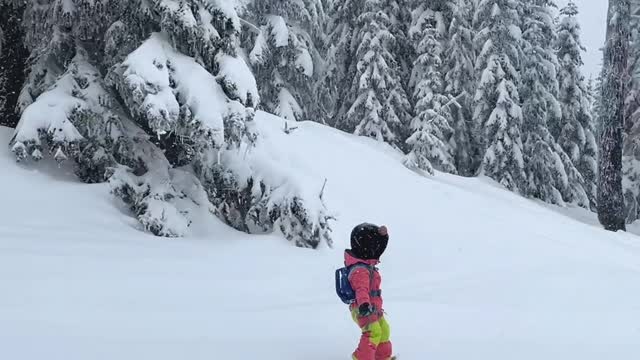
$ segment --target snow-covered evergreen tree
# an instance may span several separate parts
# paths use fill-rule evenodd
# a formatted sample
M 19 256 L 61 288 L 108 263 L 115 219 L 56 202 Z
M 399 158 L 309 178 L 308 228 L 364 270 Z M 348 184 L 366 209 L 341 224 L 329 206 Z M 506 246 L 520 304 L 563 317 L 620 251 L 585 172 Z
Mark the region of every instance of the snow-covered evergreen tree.
M 389 30 L 395 40 L 392 51 L 399 66 L 399 74 L 406 93 L 410 95 L 409 83 L 414 61 L 416 57 L 415 50 L 415 44 L 409 33 L 412 22 L 411 0 L 391 0 L 387 2 L 388 13 L 391 25 Z
M 557 204 L 564 204 L 562 193 L 569 186 L 566 172 L 555 149 L 555 140 L 551 135 L 547 126 L 558 121 L 560 109 L 556 97 L 558 90 L 558 84 L 556 78 L 556 58 L 551 47 L 554 37 L 551 13 L 551 3 L 547 0 L 533 0 L 523 4 L 522 15 L 523 29 L 523 52 L 521 94 L 523 101 L 523 118 L 524 154 L 526 166 L 527 182 L 527 194 L 545 201 Z
M 552 134 L 571 160 L 583 178 L 583 187 L 589 199 L 589 207 L 595 210 L 597 162 L 597 146 L 595 126 L 591 110 L 591 101 L 586 82 L 580 68 L 583 64 L 581 53 L 584 49 L 580 39 L 580 27 L 577 21 L 578 9 L 574 2 L 571 2 L 561 10 L 561 19 L 557 29 L 558 36 L 556 42 L 556 46 L 559 63 L 558 72 L 559 94 L 558 98 L 562 112 L 562 116 L 554 119 L 548 123 Z
M 398 6 L 396 1 L 370 0 L 348 0 L 343 2 L 336 2 L 332 13 L 335 17 L 330 25 L 335 29 L 330 37 L 332 44 L 328 56 L 330 63 L 327 69 L 327 75 L 321 82 L 333 90 L 333 95 L 326 98 L 340 99 L 335 103 L 339 106 L 334 116 L 336 127 L 358 135 L 367 136 L 399 146 L 403 144 L 406 134 L 410 116 L 410 103 L 401 78 L 402 70 L 392 50 L 397 47 L 396 40 L 390 30 L 393 18 L 388 15 Z
M 603 131 L 600 143 L 600 154 L 598 171 L 598 194 L 597 203 L 599 220 L 605 229 L 613 231 L 625 230 L 624 201 L 622 189 L 622 161 L 624 106 L 626 93 L 630 36 L 630 27 L 631 17 L 629 0 L 610 0 L 607 24 L 607 41 L 605 46 L 602 105 L 602 121 Z
M 246 10 L 247 17 L 256 27 L 254 34 L 245 41 L 245 46 L 250 47 L 249 60 L 254 69 L 262 101 L 262 107 L 267 111 L 291 120 L 311 120 L 323 122 L 323 114 L 318 107 L 314 87 L 319 67 L 323 65 L 321 56 L 315 45 L 321 41 L 325 19 L 323 6 L 319 0 L 255 0 L 249 4 Z
M 414 110 L 415 116 L 411 122 L 410 127 L 413 133 L 407 140 L 410 150 L 405 159 L 405 165 L 413 169 L 419 169 L 433 174 L 433 168 L 450 173 L 456 173 L 453 154 L 449 141 L 453 133 L 451 112 L 449 106 L 449 99 L 444 93 L 445 88 L 442 73 L 443 68 L 444 36 L 438 30 L 439 17 L 438 13 L 427 7 L 425 2 L 419 1 L 412 14 L 412 25 L 409 33 L 416 46 L 417 58 L 414 63 L 410 81 L 410 85 L 415 105 Z
M 629 80 L 625 105 L 625 125 L 627 130 L 640 120 L 640 29 L 637 27 L 640 26 L 640 1 L 632 1 L 631 6 L 632 12 L 631 33 L 630 35 L 631 39 L 628 64 Z
M 477 83 L 475 97 L 474 118 L 478 123 L 477 127 L 484 131 L 481 148 L 484 155 L 479 173 L 492 178 L 510 190 L 521 192 L 525 189 L 525 179 L 522 138 L 522 113 L 518 88 L 520 81 L 519 67 L 521 58 L 521 37 L 520 20 L 518 14 L 518 2 L 513 0 L 484 0 L 479 3 L 474 18 L 476 33 L 474 41 L 479 53 L 476 61 Z
M 556 43 L 557 55 L 559 63 L 558 77 L 558 81 L 560 88 L 560 94 L 559 98 L 562 108 L 562 117 L 559 121 L 549 123 L 549 128 L 552 134 L 556 139 L 560 140 L 564 128 L 568 126 L 570 127 L 579 128 L 577 117 L 577 113 L 582 110 L 581 102 L 584 95 L 583 80 L 580 68 L 583 64 L 582 57 L 582 52 L 586 51 L 581 41 L 581 30 L 577 18 L 579 10 L 576 4 L 572 0 L 564 7 L 560 11 L 561 16 L 557 28 L 557 38 Z M 573 153 L 579 157 L 578 145 L 574 143 L 573 145 L 566 144 L 565 147 L 571 146 L 575 149 L 568 149 L 570 154 Z M 566 140 L 570 142 L 575 142 L 577 137 Z
M 558 144 L 548 129 L 548 124 L 557 124 L 562 116 L 561 107 L 557 99 L 559 88 L 556 75 L 557 59 L 553 47 L 555 41 L 554 24 L 552 10 L 555 5 L 552 0 L 533 0 L 523 4 L 522 14 L 523 28 L 523 52 L 521 94 L 523 101 L 523 118 L 524 150 L 527 179 L 527 195 L 556 204 L 572 203 L 589 208 L 590 202 L 583 185 L 584 179 L 577 170 L 570 158 Z
M 346 90 L 345 80 L 352 60 L 350 56 L 351 41 L 354 33 L 353 29 L 357 13 L 357 0 L 336 1 L 330 0 L 323 0 L 327 14 L 326 21 L 326 33 L 322 42 L 322 48 L 325 59 L 323 69 L 316 84 L 316 94 L 318 106 L 324 115 L 325 122 L 334 127 L 336 123 L 338 111 L 342 106 L 343 100 L 341 96 Z
M 472 111 L 475 80 L 474 66 L 475 60 L 475 54 L 473 46 L 473 29 L 471 28 L 473 4 L 471 0 L 455 0 L 450 4 L 452 17 L 448 30 L 448 40 L 445 52 L 445 93 L 456 100 L 450 107 L 452 120 L 453 135 L 449 141 L 453 154 L 454 164 L 459 174 L 466 176 L 473 176 L 479 164 L 477 150 L 477 129 L 473 128 Z
M 248 152 L 257 135 L 253 128 L 253 114 L 259 98 L 255 80 L 248 66 L 239 55 L 240 20 L 229 2 L 196 0 L 183 1 L 165 0 L 112 1 L 107 7 L 102 2 L 53 0 L 45 3 L 28 2 L 25 12 L 25 42 L 31 53 L 28 76 L 19 99 L 21 118 L 11 144 L 18 160 L 41 159 L 49 152 L 57 161 L 74 160 L 78 177 L 87 182 L 109 181 L 115 194 L 129 206 L 146 230 L 160 236 L 179 236 L 184 234 L 192 221 L 193 208 L 203 208 L 217 215 L 231 225 L 243 231 L 273 231 L 277 225 L 298 246 L 317 247 L 322 240 L 330 243 L 329 217 L 322 202 L 304 197 L 294 191 L 272 198 L 273 187 L 282 185 L 246 166 L 236 155 L 240 151 Z M 310 200 L 318 207 L 306 208 Z

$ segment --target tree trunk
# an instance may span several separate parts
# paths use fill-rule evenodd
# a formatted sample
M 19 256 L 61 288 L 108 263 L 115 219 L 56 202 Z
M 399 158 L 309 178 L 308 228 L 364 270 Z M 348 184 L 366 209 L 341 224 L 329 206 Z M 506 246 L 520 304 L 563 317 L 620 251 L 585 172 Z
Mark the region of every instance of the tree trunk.
M 609 8 L 607 30 L 607 41 L 605 49 L 603 75 L 603 110 L 601 116 L 603 131 L 600 143 L 599 175 L 598 182 L 598 217 L 600 222 L 606 230 L 614 231 L 625 230 L 624 201 L 622 186 L 622 150 L 625 100 L 628 75 L 627 70 L 630 35 L 630 0 L 609 0 Z
M 0 92 L 4 92 L 6 96 L 6 101 L 3 106 L 0 106 L 0 125 L 14 127 L 18 124 L 19 115 L 16 111 L 16 107 L 19 95 L 21 91 L 25 76 L 25 64 L 27 63 L 28 51 L 24 46 L 22 28 L 22 16 L 24 9 L 24 5 L 17 7 L 11 4 L 0 4 L 0 22 L 4 31 L 4 40 L 2 52 L 0 56 L 0 77 L 5 77 L 6 81 L 4 85 L 0 83 Z

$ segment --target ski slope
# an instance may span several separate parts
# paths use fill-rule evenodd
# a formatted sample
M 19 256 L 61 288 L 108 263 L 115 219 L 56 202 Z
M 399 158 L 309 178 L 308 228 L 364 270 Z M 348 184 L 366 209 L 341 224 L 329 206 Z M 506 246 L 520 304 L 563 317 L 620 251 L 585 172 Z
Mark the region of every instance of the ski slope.
M 313 123 L 302 123 L 290 136 L 283 133 L 283 120 L 260 112 L 257 124 L 265 137 L 264 148 L 285 167 L 328 182 L 324 195 L 328 206 L 339 218 L 334 225 L 335 249 L 297 250 L 278 236 L 250 236 L 233 231 L 213 218 L 202 219 L 191 237 L 179 239 L 156 238 L 138 231 L 136 221 L 109 196 L 107 185 L 81 185 L 66 170 L 44 163 L 33 169 L 16 165 L 6 145 L 12 132 L 0 129 L 0 360 L 164 360 L 187 359 L 308 360 L 349 359 L 360 334 L 333 290 L 333 270 L 340 265 L 351 227 L 364 221 L 388 224 L 392 236 L 381 266 L 386 309 L 397 354 L 404 360 L 638 359 L 640 355 L 640 238 L 630 234 L 611 234 L 577 220 L 593 221 L 593 215 L 574 209 L 571 217 L 563 215 L 567 211 L 520 198 L 483 179 L 466 179 L 441 174 L 427 179 L 403 168 L 399 154 L 386 146 Z

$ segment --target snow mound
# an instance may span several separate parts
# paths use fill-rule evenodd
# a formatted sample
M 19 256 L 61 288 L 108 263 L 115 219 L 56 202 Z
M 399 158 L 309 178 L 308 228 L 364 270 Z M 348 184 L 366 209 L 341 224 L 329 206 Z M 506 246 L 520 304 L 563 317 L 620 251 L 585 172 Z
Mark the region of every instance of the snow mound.
M 324 182 L 325 176 L 316 170 L 313 164 L 303 152 L 292 152 L 289 136 L 295 137 L 295 129 L 289 135 L 285 130 L 297 128 L 297 123 L 285 120 L 279 117 L 259 111 L 256 117 L 256 130 L 260 135 L 255 146 L 250 148 L 244 147 L 240 149 L 228 159 L 233 172 L 244 178 L 253 176 L 256 183 L 264 180 L 269 184 L 273 184 L 274 190 L 270 202 L 277 203 L 281 202 L 284 198 L 297 196 L 304 200 L 308 205 L 308 210 L 312 219 L 318 218 L 318 211 L 323 208 L 320 197 Z

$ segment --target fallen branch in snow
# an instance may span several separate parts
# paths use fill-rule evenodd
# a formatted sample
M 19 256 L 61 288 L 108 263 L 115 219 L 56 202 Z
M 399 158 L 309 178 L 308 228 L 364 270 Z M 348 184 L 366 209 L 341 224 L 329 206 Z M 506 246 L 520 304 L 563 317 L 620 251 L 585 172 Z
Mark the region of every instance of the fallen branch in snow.
M 321 191 L 319 195 L 320 200 L 323 200 L 324 191 L 328 180 L 329 179 L 325 178 Z
M 297 129 L 299 128 L 297 127 L 291 127 L 291 129 L 288 125 L 288 122 L 285 121 L 285 124 L 284 131 L 286 134 L 290 134 Z

